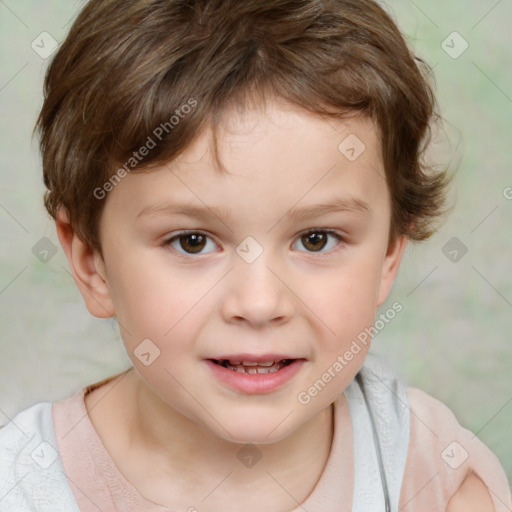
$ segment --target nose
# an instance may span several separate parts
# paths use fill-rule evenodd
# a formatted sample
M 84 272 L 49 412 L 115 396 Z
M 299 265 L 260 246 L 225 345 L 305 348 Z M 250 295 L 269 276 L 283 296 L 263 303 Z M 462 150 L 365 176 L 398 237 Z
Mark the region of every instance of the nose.
M 255 327 L 262 327 L 287 323 L 292 317 L 294 310 L 293 298 L 294 296 L 283 275 L 274 269 L 270 261 L 266 258 L 264 253 L 255 262 L 247 263 L 241 259 L 236 262 L 234 268 L 229 274 L 222 305 L 222 314 L 225 321 L 231 323 L 245 323 Z

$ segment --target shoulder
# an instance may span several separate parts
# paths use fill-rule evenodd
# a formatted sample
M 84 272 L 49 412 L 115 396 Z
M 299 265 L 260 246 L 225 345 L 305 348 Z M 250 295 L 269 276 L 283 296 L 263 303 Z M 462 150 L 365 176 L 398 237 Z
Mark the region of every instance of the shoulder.
M 460 510 L 459 504 L 478 499 L 489 499 L 489 488 L 492 492 L 492 501 L 496 510 L 510 510 L 510 491 L 505 473 L 496 455 L 470 431 L 460 425 L 452 411 L 443 403 L 419 389 L 410 387 L 407 390 L 407 398 L 410 415 L 410 440 L 402 492 L 403 504 L 411 498 L 411 507 L 404 510 L 422 509 L 423 499 L 426 505 L 433 495 L 438 500 L 437 507 L 444 510 L 448 504 L 453 507 L 446 510 L 453 512 Z
M 46 512 L 52 510 L 62 510 L 77 511 L 72 493 L 63 470 L 54 433 L 51 403 L 38 403 L 20 412 L 6 425 L 0 428 L 0 458 L 3 462 L 0 466 L 0 510 L 6 510 Z
M 491 496 L 488 489 L 482 481 L 473 473 L 469 473 L 457 491 L 451 498 L 445 512 L 466 512 L 473 510 L 480 512 L 494 512 L 494 507 Z
M 465 437 L 469 436 L 473 437 L 473 434 L 461 426 L 451 409 L 436 398 L 417 388 L 411 387 L 407 387 L 406 394 L 411 420 L 411 442 L 426 444 L 434 443 L 437 444 L 446 438 L 453 438 L 454 442 L 456 437 Z
M 7 424 L 0 428 L 0 447 L 4 460 L 7 460 L 12 466 L 26 453 L 29 448 L 35 448 L 34 442 L 40 439 L 47 437 L 53 426 L 51 407 L 51 403 L 38 403 L 21 411 Z M 7 466 L 3 465 L 1 470 L 4 471 Z

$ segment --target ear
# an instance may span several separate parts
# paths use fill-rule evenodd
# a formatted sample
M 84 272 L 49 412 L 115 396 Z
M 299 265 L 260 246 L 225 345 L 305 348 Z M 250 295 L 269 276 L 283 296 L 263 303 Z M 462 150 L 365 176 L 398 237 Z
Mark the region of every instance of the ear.
M 381 306 L 386 299 L 391 289 L 401 263 L 403 254 L 407 245 L 408 237 L 404 235 L 396 238 L 393 244 L 389 246 L 383 263 L 380 286 L 379 288 L 377 306 Z
M 59 239 L 67 258 L 73 278 L 82 295 L 88 311 L 94 316 L 100 318 L 109 318 L 114 316 L 115 312 L 108 285 L 105 266 L 103 259 L 99 252 L 89 248 L 78 235 L 69 222 L 69 214 L 65 207 L 60 207 L 57 214 L 56 227 Z

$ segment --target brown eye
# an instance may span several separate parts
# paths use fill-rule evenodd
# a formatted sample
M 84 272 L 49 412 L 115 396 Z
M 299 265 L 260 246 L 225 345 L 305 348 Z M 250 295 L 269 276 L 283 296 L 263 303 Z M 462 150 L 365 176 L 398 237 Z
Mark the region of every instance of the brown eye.
M 180 236 L 179 240 L 181 248 L 187 252 L 195 254 L 201 252 L 205 245 L 206 244 L 204 236 L 199 234 L 188 234 L 190 235 Z
M 299 240 L 302 246 L 306 248 L 307 252 L 327 252 L 343 241 L 343 237 L 335 232 L 326 230 L 316 229 L 302 234 Z
M 301 239 L 303 244 L 308 250 L 315 251 L 320 251 L 326 246 L 327 242 L 327 233 L 314 233 L 310 233 L 302 236 Z
M 208 236 L 198 232 L 190 232 L 188 233 L 181 233 L 167 240 L 164 244 L 169 245 L 180 254 L 196 254 L 212 252 L 203 250 L 210 244 L 216 245 Z

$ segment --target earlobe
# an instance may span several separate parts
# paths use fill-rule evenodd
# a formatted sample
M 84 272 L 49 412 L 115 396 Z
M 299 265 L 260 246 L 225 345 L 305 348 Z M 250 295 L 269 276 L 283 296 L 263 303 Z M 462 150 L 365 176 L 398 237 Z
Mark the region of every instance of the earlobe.
M 70 224 L 68 212 L 65 207 L 60 207 L 56 220 L 56 228 L 59 239 L 67 258 L 73 278 L 82 295 L 88 311 L 94 316 L 100 318 L 109 318 L 115 315 L 115 311 L 110 292 L 103 257 L 96 251 L 87 246 Z
M 377 302 L 377 306 L 381 306 L 386 299 L 391 289 L 399 269 L 403 254 L 407 245 L 408 237 L 403 235 L 396 238 L 393 244 L 389 246 L 383 264 Z

